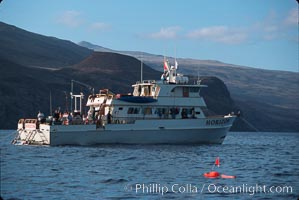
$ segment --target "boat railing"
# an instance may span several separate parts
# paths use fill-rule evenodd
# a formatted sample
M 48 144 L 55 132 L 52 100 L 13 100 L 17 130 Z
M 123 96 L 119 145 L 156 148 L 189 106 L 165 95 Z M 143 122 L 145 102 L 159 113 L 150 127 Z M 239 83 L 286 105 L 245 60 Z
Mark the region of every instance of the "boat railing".
M 222 118 L 226 115 L 209 115 L 211 116 L 207 116 L 206 118 Z
M 147 116 L 139 117 L 113 117 L 110 124 L 132 124 L 136 122 L 134 121 L 141 120 L 169 120 L 182 119 L 182 117 L 180 116 L 163 115 L 160 117 L 145 117 Z M 105 123 L 103 124 L 108 124 L 107 119 L 106 119 L 102 121 Z M 188 117 L 186 118 L 183 119 L 194 119 L 196 118 Z
M 145 80 L 141 81 L 137 81 L 136 84 L 149 84 L 156 83 L 156 80 Z

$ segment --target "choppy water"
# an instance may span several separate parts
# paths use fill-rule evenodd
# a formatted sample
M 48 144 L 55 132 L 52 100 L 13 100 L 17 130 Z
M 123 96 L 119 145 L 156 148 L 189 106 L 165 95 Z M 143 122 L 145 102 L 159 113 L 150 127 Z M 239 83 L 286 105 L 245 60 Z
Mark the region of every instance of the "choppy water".
M 251 198 L 258 199 L 297 199 L 299 195 L 299 133 L 229 133 L 223 145 L 150 145 L 146 146 L 138 145 L 111 145 L 86 147 L 74 146 L 51 147 L 43 146 L 16 146 L 9 144 L 13 138 L 12 131 L 0 131 L 1 151 L 1 198 L 6 199 L 217 199 L 221 198 L 230 199 L 247 199 Z M 214 169 L 221 173 L 238 176 L 236 179 L 207 179 L 203 177 L 203 173 L 211 170 L 216 157 L 220 156 L 220 167 Z M 266 187 L 266 194 L 262 189 L 257 187 Z M 273 193 L 268 193 L 270 186 Z

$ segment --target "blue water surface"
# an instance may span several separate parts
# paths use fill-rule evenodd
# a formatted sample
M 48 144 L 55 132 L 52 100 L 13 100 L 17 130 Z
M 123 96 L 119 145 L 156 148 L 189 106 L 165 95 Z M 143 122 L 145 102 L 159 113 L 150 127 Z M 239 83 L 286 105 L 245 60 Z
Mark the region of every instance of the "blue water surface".
M 14 136 L 13 131 L 0 131 L 1 167 L 1 198 L 5 199 L 252 199 L 297 199 L 299 195 L 299 133 L 246 133 L 230 132 L 222 145 L 110 145 L 85 147 L 77 146 L 61 146 L 57 147 L 43 146 L 17 146 L 10 144 Z M 214 170 L 227 175 L 235 175 L 236 179 L 208 179 L 203 176 L 204 173 L 212 170 L 216 157 L 220 157 L 220 167 L 215 166 Z

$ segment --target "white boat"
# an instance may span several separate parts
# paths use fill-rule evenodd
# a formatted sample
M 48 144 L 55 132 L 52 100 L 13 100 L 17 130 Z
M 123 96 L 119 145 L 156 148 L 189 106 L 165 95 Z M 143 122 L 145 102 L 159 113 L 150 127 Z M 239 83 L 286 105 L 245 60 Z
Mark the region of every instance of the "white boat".
M 235 115 L 229 114 L 222 116 L 210 116 L 206 115 L 207 107 L 203 98 L 200 94 L 200 90 L 206 86 L 199 83 L 193 84 L 189 84 L 188 77 L 182 75 L 177 73 L 177 65 L 169 67 L 169 63 L 165 59 L 164 64 L 164 73 L 159 81 L 150 80 L 140 81 L 133 85 L 133 93 L 125 94 L 113 94 L 108 89 L 102 90 L 97 94 L 90 95 L 86 104 L 89 108 L 86 118 L 83 115 L 81 105 L 83 94 L 75 95 L 71 93 L 72 97 L 75 101 L 73 116 L 66 115 L 46 122 L 40 119 L 20 119 L 18 125 L 18 133 L 13 143 L 22 144 L 67 145 L 86 145 L 109 144 L 221 144 L 225 138 L 236 117 Z M 80 109 L 77 108 L 78 98 L 80 101 Z

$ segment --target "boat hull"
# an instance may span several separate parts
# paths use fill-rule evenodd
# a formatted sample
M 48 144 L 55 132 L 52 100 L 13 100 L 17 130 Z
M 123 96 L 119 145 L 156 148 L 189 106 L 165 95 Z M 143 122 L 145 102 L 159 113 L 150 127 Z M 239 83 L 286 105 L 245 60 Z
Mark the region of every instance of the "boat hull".
M 39 129 L 33 130 L 19 130 L 19 140 L 23 141 L 30 144 L 43 144 L 55 146 L 60 145 L 87 145 L 110 144 L 221 144 L 224 140 L 236 116 L 229 116 L 224 118 L 187 119 L 185 120 L 180 119 L 146 120 L 137 120 L 131 124 L 122 124 L 120 121 L 119 124 L 107 124 L 102 127 L 98 127 L 94 124 L 86 125 L 54 125 L 40 124 Z
M 51 133 L 51 139 L 50 145 L 87 145 L 110 144 L 221 144 L 224 140 L 228 131 L 229 127 L 223 127 L 225 128 L 209 129 L 192 129 L 170 130 L 136 130 L 114 131 L 103 130 L 101 131 L 95 130 L 97 131 L 73 132 L 61 132 Z

